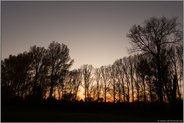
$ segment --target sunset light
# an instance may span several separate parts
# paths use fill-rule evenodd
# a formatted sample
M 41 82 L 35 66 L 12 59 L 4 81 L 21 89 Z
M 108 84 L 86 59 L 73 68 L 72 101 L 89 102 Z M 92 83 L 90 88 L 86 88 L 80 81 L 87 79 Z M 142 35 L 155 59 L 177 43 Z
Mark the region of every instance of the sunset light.
M 1 117 L 3 122 L 89 122 L 160 122 L 164 121 L 183 122 L 183 1 L 29 1 L 7 1 L 3 0 L 1 3 L 1 49 L 1 109 L 2 107 Z

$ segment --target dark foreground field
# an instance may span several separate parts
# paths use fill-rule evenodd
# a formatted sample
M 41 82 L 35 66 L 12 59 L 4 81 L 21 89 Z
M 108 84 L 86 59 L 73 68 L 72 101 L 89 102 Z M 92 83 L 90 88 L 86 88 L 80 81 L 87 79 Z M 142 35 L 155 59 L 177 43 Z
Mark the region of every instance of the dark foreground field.
M 36 121 L 40 121 L 44 122 L 48 121 L 52 122 L 57 121 L 156 121 L 154 122 L 161 121 L 178 121 L 182 122 L 183 120 L 183 103 L 179 102 L 172 106 L 168 105 L 161 106 L 157 104 L 144 104 L 138 103 L 130 104 L 126 104 L 118 103 L 120 104 L 115 104 L 107 103 L 109 104 L 99 103 L 87 103 L 89 104 L 83 103 L 69 103 L 65 102 L 65 103 L 61 102 L 63 103 L 51 103 L 47 104 L 47 103 L 36 105 L 31 104 L 7 105 L 2 105 L 1 118 L 2 121 L 10 122 L 11 121 L 15 121 L 19 122 L 24 121 L 24 122 L 28 121 L 32 122 Z

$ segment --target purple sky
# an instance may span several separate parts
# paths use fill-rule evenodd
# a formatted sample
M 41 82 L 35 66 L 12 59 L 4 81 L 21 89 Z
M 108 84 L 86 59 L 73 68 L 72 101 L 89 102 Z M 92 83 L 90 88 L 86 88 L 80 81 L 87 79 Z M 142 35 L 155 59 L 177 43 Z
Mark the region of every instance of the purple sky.
M 126 48 L 130 47 L 129 40 L 126 36 L 133 24 L 142 24 L 146 18 L 147 19 L 152 16 L 159 17 L 164 16 L 169 18 L 174 17 L 178 17 L 178 21 L 182 22 L 183 3 L 182 2 L 127 2 L 123 1 L 119 2 L 63 2 L 2 2 L 1 7 L 2 15 L 1 13 L 2 29 L 2 54 L 1 59 L 7 58 L 11 54 L 15 55 L 24 51 L 29 51 L 30 46 L 34 45 L 47 47 L 52 41 L 56 41 L 68 45 L 70 51 L 70 55 L 75 61 L 75 62 L 72 68 L 79 68 L 83 64 L 91 64 L 95 67 L 100 67 L 101 65 L 105 65 L 112 64 L 116 59 L 121 58 L 129 55 Z

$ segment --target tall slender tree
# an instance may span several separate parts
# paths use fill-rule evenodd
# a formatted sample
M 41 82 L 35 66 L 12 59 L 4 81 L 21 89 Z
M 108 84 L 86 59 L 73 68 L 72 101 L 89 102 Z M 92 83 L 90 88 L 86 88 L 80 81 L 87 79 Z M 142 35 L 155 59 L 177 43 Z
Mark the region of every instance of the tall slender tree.
M 84 87 L 85 95 L 84 93 L 85 97 L 85 101 L 86 103 L 87 99 L 91 98 L 89 96 L 89 88 L 91 80 L 93 67 L 94 66 L 86 64 L 82 66 L 81 67 L 82 72 L 84 83 Z

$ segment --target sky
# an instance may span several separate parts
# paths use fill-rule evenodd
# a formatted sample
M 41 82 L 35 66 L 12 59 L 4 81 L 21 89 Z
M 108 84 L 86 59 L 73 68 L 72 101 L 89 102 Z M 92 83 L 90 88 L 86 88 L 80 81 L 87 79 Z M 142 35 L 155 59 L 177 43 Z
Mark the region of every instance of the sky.
M 45 2 L 39 2 L 33 1 L 25 2 L 2 2 L 1 5 L 1 59 L 8 58 L 10 54 L 16 55 L 25 51 L 29 51 L 29 47 L 34 45 L 41 46 L 47 48 L 49 44 L 53 41 L 66 44 L 70 50 L 70 57 L 75 61 L 71 69 L 79 68 L 82 64 L 91 64 L 95 67 L 99 67 L 103 65 L 107 65 L 112 64 L 117 59 L 125 57 L 130 55 L 128 52 L 128 48 L 130 48 L 130 40 L 126 37 L 131 27 L 135 24 L 143 24 L 144 20 L 150 17 L 160 17 L 164 16 L 168 18 L 174 17 L 178 17 L 178 22 L 183 22 L 182 19 L 183 5 L 182 1 L 178 2 L 169 2 L 153 1 L 148 2 L 144 1 L 140 2 L 136 1 L 127 2 L 123 1 L 115 2 L 86 2 L 66 2 L 62 1 L 52 2 L 51 1 Z

